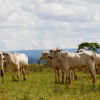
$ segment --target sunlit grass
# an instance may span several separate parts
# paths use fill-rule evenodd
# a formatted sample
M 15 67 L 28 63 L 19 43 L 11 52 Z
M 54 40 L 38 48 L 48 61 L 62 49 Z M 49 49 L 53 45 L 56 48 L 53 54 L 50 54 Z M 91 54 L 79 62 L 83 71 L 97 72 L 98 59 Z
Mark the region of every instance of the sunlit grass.
M 87 74 L 82 72 L 78 72 L 78 80 L 74 82 L 73 81 L 71 85 L 63 84 L 55 84 L 54 77 L 54 73 L 52 69 L 42 66 L 44 65 L 37 66 L 33 66 L 33 65 L 29 68 L 27 76 L 27 80 L 25 81 L 24 82 L 22 74 L 20 74 L 20 82 L 14 81 L 12 81 L 11 74 L 11 72 L 8 72 L 5 76 L 5 84 L 1 84 L 0 87 L 0 100 L 100 100 L 100 75 L 97 75 L 97 80 L 96 84 L 92 84 L 92 80 L 90 76 L 90 74 Z M 1 82 L 1 77 L 0 80 Z M 16 79 L 17 81 L 17 78 Z

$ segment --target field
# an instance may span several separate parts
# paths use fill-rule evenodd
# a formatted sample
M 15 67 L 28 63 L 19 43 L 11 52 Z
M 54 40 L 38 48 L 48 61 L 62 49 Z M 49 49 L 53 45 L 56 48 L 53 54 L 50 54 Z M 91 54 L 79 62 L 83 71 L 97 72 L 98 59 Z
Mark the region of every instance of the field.
M 33 65 L 32 64 L 28 71 L 27 78 L 27 80 L 25 81 L 23 81 L 22 73 L 20 76 L 20 80 L 18 83 L 17 79 L 17 77 L 15 81 L 12 81 L 11 74 L 11 73 L 9 70 L 5 76 L 5 84 L 0 84 L 0 100 L 100 100 L 100 75 L 97 75 L 97 80 L 96 84 L 92 84 L 92 81 L 89 73 L 87 74 L 82 72 L 78 72 L 78 80 L 74 82 L 73 81 L 71 85 L 63 84 L 55 84 L 54 81 L 54 74 L 53 70 L 49 68 L 42 65 L 39 66 Z M 1 77 L 0 80 L 1 82 Z

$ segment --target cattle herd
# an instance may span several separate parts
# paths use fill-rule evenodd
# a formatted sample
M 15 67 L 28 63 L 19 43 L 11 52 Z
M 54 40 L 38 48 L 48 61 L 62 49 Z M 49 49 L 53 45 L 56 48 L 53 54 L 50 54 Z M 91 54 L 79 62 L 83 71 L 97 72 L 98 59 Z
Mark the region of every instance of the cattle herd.
M 98 54 L 92 51 L 88 51 L 81 49 L 79 50 L 75 53 L 68 52 L 64 52 L 60 49 L 56 48 L 57 49 L 52 49 L 48 51 L 45 51 L 41 54 L 43 55 L 39 58 L 41 59 L 39 60 L 44 59 L 48 65 L 49 66 L 54 70 L 55 74 L 55 83 L 62 83 L 63 85 L 64 81 L 64 75 L 66 79 L 66 83 L 71 83 L 71 78 L 74 82 L 75 79 L 76 81 L 77 75 L 76 76 L 77 69 L 84 67 L 87 67 L 89 70 L 91 74 L 92 80 L 93 78 L 93 83 L 97 82 L 96 81 L 96 67 L 99 66 L 100 66 L 100 54 Z M 4 52 L 6 53 L 0 53 L 0 63 L 1 69 L 2 83 L 4 83 L 4 69 L 6 62 L 11 67 L 12 71 L 12 78 L 14 81 L 14 76 L 16 71 L 17 73 L 17 77 L 19 82 L 19 74 L 21 70 L 25 81 L 26 79 L 27 70 L 28 64 L 28 58 L 25 54 L 21 54 L 15 53 L 13 54 L 9 52 Z M 60 74 L 62 74 L 62 80 L 60 80 Z
M 68 52 L 64 52 L 61 50 L 57 48 L 58 49 L 53 49 L 48 51 L 44 51 L 42 54 L 41 58 L 39 59 L 43 59 L 46 60 L 46 61 L 50 67 L 51 66 L 54 69 L 55 73 L 55 83 L 64 83 L 64 73 L 66 78 L 66 83 L 71 83 L 71 78 L 73 81 L 76 80 L 77 76 L 76 74 L 76 70 L 82 68 L 87 67 L 89 70 L 91 74 L 92 80 L 93 78 L 93 83 L 97 82 L 96 81 L 96 67 L 99 66 L 100 66 L 100 54 L 98 54 L 92 51 L 88 51 L 81 49 L 79 50 L 75 53 Z M 62 74 L 62 81 L 60 81 L 60 71 Z

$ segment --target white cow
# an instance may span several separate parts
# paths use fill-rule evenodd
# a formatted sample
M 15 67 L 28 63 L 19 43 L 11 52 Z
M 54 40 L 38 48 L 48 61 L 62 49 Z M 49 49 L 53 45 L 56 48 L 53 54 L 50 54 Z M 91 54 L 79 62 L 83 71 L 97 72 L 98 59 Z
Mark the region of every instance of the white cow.
M 59 62 L 58 62 L 55 60 L 53 60 L 47 57 L 51 54 L 50 53 L 49 51 L 45 51 L 41 54 L 43 55 L 39 58 L 41 59 L 39 60 L 44 59 L 48 65 L 49 66 L 54 69 L 55 73 L 55 83 L 60 83 L 60 66 Z M 62 70 L 62 83 L 64 83 L 64 72 Z
M 100 54 L 98 54 L 92 51 L 89 51 L 82 49 L 81 49 L 76 52 L 85 52 L 90 53 L 88 52 L 95 54 L 95 65 L 96 69 L 98 67 L 100 67 Z
M 4 65 L 3 56 L 1 52 L 0 51 L 0 67 L 1 71 L 2 83 L 4 83 L 4 74 L 3 63 Z
M 57 49 L 53 49 L 55 50 L 51 50 L 50 53 L 50 57 L 57 59 L 57 61 L 59 61 L 62 65 L 62 66 L 66 73 L 66 78 L 69 79 L 69 84 L 70 82 L 70 69 L 73 68 L 79 68 L 85 66 L 83 67 L 88 67 L 90 69 L 91 75 L 93 79 L 94 84 L 96 82 L 96 78 L 95 65 L 95 61 L 94 63 L 95 56 L 91 53 L 83 53 L 85 52 L 79 53 L 72 53 L 67 52 L 65 53 L 60 51 L 62 50 Z
M 100 54 L 95 53 L 96 55 L 96 56 L 95 63 L 96 61 L 96 66 L 99 66 L 100 68 Z
M 11 66 L 12 72 L 12 77 L 14 81 L 14 75 L 17 70 L 17 76 L 19 82 L 19 75 L 20 69 L 22 69 L 23 77 L 24 75 L 24 80 L 26 80 L 26 71 L 28 64 L 28 57 L 24 54 L 18 54 L 16 53 L 12 54 L 9 52 L 5 52 L 7 53 L 3 53 L 4 57 L 4 61 L 9 63 L 10 68 Z

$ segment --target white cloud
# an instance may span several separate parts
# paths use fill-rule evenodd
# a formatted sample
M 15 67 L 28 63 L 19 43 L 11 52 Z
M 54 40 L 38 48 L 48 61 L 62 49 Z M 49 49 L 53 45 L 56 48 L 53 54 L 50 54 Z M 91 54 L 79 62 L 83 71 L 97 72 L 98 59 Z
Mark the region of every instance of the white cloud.
M 1 50 L 10 50 L 29 49 L 48 49 L 57 47 L 64 48 L 77 48 L 77 45 L 81 43 L 86 41 L 91 42 L 96 42 L 100 43 L 100 38 L 99 40 L 100 34 L 100 1 L 98 0 L 78 0 L 80 1 L 74 0 L 0 0 L 0 46 Z

